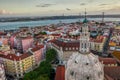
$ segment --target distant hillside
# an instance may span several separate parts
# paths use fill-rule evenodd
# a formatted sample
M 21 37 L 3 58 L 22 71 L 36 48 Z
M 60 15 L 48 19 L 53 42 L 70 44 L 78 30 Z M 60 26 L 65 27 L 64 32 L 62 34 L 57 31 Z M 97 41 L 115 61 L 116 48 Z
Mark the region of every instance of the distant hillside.
M 75 16 L 57 16 L 43 17 L 20 17 L 6 18 L 0 18 L 0 22 L 10 22 L 23 21 L 32 21 L 45 20 L 49 20 L 62 19 L 73 19 L 80 18 L 84 18 L 84 15 L 79 16 L 77 15 Z M 104 15 L 105 18 L 120 18 L 120 15 Z M 87 17 L 92 18 L 102 18 L 103 15 L 87 15 Z

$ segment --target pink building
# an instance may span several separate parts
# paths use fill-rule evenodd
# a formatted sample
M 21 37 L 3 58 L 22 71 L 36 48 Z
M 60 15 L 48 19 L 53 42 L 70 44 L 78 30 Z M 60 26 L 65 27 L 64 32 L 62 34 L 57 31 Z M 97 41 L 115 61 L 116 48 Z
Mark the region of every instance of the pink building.
M 10 44 L 11 48 L 14 48 L 15 41 L 15 37 L 17 36 L 11 36 L 10 39 Z
M 11 48 L 15 48 L 19 51 L 23 53 L 24 52 L 26 52 L 26 50 L 29 50 L 27 49 L 32 48 L 34 39 L 31 37 L 16 37 L 15 35 L 10 37 L 10 42 Z
M 4 64 L 3 58 L 1 56 L 0 59 L 0 64 Z M 0 55 L 1 55 L 1 54 L 0 53 Z
M 36 48 L 31 49 L 31 51 L 34 55 L 36 65 L 39 65 L 40 61 L 43 59 L 44 53 L 44 45 L 39 45 L 35 47 Z
M 32 48 L 34 39 L 31 37 L 24 37 L 26 38 L 21 37 L 20 38 L 16 38 L 16 40 L 14 42 L 14 46 L 16 47 L 19 52 L 24 53 L 30 48 Z M 15 45 L 16 45 L 17 46 L 15 46 Z
M 0 42 L 4 45 L 8 45 L 8 38 L 1 37 L 0 40 Z
M 23 52 L 24 52 L 30 48 L 32 48 L 34 39 L 32 37 L 28 37 L 26 38 L 21 40 Z

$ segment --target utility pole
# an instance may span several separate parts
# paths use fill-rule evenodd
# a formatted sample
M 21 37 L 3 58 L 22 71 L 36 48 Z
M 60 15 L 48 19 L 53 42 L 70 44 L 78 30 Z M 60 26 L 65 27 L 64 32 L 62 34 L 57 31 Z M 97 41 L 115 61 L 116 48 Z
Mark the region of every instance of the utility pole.
M 104 23 L 104 12 L 102 12 L 102 23 Z
M 85 19 L 87 19 L 86 16 L 87 18 L 86 14 L 87 16 L 86 7 L 85 9 Z
M 81 13 L 79 13 L 79 23 L 81 18 Z

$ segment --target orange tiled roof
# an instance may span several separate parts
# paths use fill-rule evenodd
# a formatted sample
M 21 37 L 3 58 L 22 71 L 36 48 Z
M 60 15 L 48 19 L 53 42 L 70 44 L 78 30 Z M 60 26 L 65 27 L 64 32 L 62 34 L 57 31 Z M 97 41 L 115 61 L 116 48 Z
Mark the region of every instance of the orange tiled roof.
M 34 52 L 36 51 L 39 50 L 45 46 L 43 45 L 39 45 L 35 47 L 36 48 L 30 49 Z
M 4 55 L 0 55 L 0 57 L 6 58 L 7 59 L 14 60 L 18 61 L 28 57 L 32 54 L 25 53 L 23 54 L 19 56 L 18 56 L 15 54 L 10 54 Z
M 51 39 L 53 40 L 49 40 L 48 43 L 50 42 L 50 43 L 55 41 L 55 39 Z
M 105 73 L 104 78 L 105 76 L 105 80 L 115 80 L 113 79 L 107 75 Z
M 110 41 L 109 44 L 109 46 L 116 46 L 116 43 L 112 41 Z
M 112 58 L 99 58 L 100 62 L 103 62 L 103 64 L 117 64 L 117 63 L 116 59 Z
M 0 35 L 6 35 L 6 33 L 4 32 L 0 32 Z
M 113 55 L 114 56 L 118 59 L 120 60 L 120 51 L 115 51 L 112 53 Z
M 55 78 L 55 80 L 65 80 L 65 66 L 63 65 L 59 65 L 57 68 Z
M 104 38 L 104 36 L 97 36 L 97 38 L 96 39 L 92 38 L 90 38 L 90 41 L 99 43 L 103 42 Z
M 79 47 L 79 42 L 78 41 L 74 41 L 66 42 L 58 40 L 54 40 L 53 43 L 58 46 L 61 47 Z
M 120 67 L 104 67 L 104 74 L 108 76 L 108 77 L 113 79 L 114 80 L 120 80 Z
M 27 37 L 22 37 L 21 36 L 22 40 L 31 39 L 33 38 L 29 36 Z
M 60 34 L 50 34 L 53 36 L 60 36 Z

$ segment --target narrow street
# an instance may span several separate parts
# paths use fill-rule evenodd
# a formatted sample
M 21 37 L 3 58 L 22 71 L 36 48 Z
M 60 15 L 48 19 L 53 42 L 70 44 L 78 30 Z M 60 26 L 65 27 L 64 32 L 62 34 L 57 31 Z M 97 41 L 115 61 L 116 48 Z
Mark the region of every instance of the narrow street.
M 111 27 L 110 32 L 110 33 L 107 39 L 103 48 L 103 51 L 102 56 L 108 56 L 108 54 L 109 42 L 112 35 L 113 29 Z

